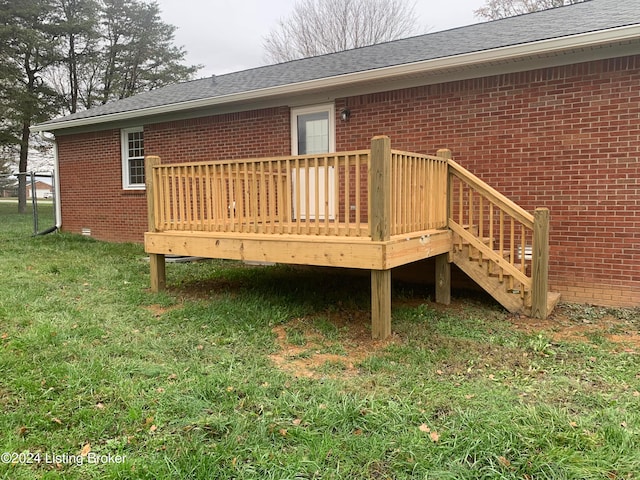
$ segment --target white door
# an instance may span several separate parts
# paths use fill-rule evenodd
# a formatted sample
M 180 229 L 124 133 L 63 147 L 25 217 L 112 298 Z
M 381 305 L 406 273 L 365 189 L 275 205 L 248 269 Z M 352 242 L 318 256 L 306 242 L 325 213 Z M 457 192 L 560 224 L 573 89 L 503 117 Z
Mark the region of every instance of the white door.
M 335 168 L 322 166 L 314 167 L 309 166 L 308 171 L 304 168 L 293 169 L 293 210 L 294 219 L 322 220 L 335 218 Z M 319 154 L 333 152 L 335 148 L 335 134 L 334 105 L 330 104 L 296 109 L 292 109 L 292 153 L 296 155 Z M 316 184 L 318 188 L 318 208 L 316 208 Z M 307 196 L 307 185 L 309 190 Z M 328 174 L 328 179 L 324 177 Z M 328 180 L 328 190 L 326 184 Z

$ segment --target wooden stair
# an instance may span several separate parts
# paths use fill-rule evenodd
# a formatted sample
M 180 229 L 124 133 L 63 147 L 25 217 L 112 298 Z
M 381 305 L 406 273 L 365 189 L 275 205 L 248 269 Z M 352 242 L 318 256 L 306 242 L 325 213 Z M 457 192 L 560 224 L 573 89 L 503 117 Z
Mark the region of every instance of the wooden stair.
M 448 227 L 453 232 L 453 242 L 449 259 L 510 312 L 521 313 L 537 318 L 545 319 L 560 299 L 560 294 L 549 291 L 548 278 L 549 256 L 549 209 L 537 208 L 532 214 L 524 209 L 449 158 Z
M 507 310 L 512 313 L 522 313 L 531 317 L 531 291 L 515 280 L 511 282 L 512 276 L 506 272 L 499 275 L 495 267 L 491 269 L 489 261 L 479 259 L 467 243 L 461 250 L 454 249 L 451 259 L 454 264 L 488 293 Z M 560 300 L 560 294 L 555 292 L 547 292 L 547 312 L 551 312 Z

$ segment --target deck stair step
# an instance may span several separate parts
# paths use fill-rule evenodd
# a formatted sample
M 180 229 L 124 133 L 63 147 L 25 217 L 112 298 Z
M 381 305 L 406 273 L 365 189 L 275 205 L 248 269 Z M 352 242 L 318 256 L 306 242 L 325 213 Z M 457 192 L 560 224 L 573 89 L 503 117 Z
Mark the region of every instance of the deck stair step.
M 490 265 L 489 262 L 484 263 L 487 267 L 488 272 L 486 273 L 491 277 L 501 278 L 501 275 L 503 279 L 508 279 L 512 276 L 507 270 L 500 272 L 501 268 L 496 265 Z M 513 266 L 520 271 L 522 265 L 518 264 L 514 264 Z M 503 258 L 508 259 L 508 256 Z
M 465 246 L 462 250 L 454 251 L 451 258 L 453 263 L 458 267 L 511 313 L 523 313 L 529 315 L 531 312 L 531 292 L 527 289 L 523 287 L 521 283 L 516 280 L 512 281 L 511 276 L 505 271 L 502 280 L 499 275 L 500 266 L 492 265 L 490 274 L 487 260 L 480 262 L 476 259 L 469 259 L 469 246 Z M 553 309 L 558 302 L 560 297 L 559 293 L 549 292 L 547 302 L 549 312 Z M 520 269 L 520 265 L 515 265 L 516 268 Z
M 462 250 L 464 250 L 468 253 L 470 260 L 474 260 L 480 262 L 485 262 L 486 260 L 479 250 L 476 248 L 471 247 L 467 244 L 463 246 Z M 494 248 L 493 250 L 496 254 L 501 255 L 503 259 L 508 260 L 510 259 L 510 252 L 507 250 L 499 251 Z M 454 247 L 458 250 L 460 250 L 458 246 Z M 485 245 L 490 246 L 486 242 Z

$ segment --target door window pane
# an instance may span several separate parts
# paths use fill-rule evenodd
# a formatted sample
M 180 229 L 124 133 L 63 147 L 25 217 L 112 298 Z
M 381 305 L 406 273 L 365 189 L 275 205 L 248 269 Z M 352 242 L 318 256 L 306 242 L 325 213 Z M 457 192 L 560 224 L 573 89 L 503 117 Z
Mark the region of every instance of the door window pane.
M 306 154 L 325 153 L 329 152 L 329 119 L 328 112 L 321 112 L 298 115 L 298 154 L 302 155 Z

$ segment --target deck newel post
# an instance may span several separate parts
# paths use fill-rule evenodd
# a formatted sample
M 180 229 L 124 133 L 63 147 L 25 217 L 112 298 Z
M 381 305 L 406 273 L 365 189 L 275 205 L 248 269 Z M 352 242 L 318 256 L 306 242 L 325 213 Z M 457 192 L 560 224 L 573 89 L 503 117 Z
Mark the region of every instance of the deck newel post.
M 156 198 L 153 179 L 153 167 L 161 164 L 160 156 L 147 156 L 145 159 L 145 175 L 146 193 L 148 217 L 148 230 L 151 232 L 157 232 L 155 209 Z M 149 254 L 150 262 L 150 274 L 151 292 L 158 292 L 164 290 L 166 285 L 166 281 L 165 258 L 164 254 Z
M 451 301 L 451 267 L 452 251 L 439 255 L 435 257 L 436 267 L 436 286 L 435 299 L 437 303 L 449 305 Z M 448 170 L 448 161 L 453 157 L 450 149 L 439 149 L 435 155 L 447 161 L 447 171 L 446 175 L 447 181 L 447 195 L 445 209 L 446 207 L 446 220 L 448 228 L 449 219 L 451 215 L 452 201 L 452 193 L 451 188 L 452 186 L 451 177 Z
M 532 303 L 531 314 L 533 318 L 544 319 L 548 316 L 548 305 L 547 301 L 548 293 L 548 273 L 549 251 L 549 219 L 550 217 L 548 208 L 537 208 L 534 213 L 533 243 L 532 256 L 532 286 L 531 297 Z
M 390 138 L 386 136 L 377 136 L 372 139 L 369 172 L 369 227 L 372 241 L 390 241 L 391 223 L 391 153 Z M 371 299 L 372 335 L 373 339 L 384 339 L 391 335 L 391 269 L 371 270 Z

